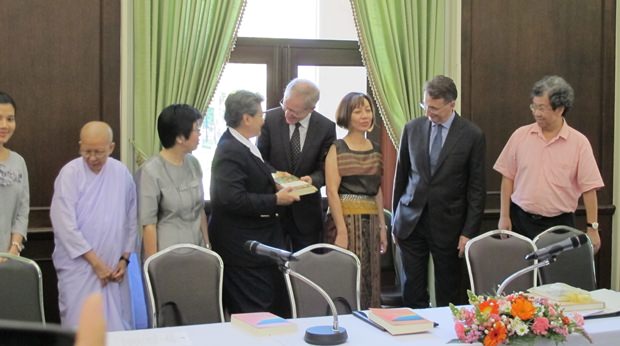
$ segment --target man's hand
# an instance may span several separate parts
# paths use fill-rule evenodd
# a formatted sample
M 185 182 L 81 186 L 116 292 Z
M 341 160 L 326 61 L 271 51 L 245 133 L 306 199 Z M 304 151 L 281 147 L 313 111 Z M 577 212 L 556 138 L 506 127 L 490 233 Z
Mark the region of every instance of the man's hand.
M 307 183 L 312 185 L 312 178 L 309 176 L 302 176 L 304 177 L 300 177 L 300 181 L 301 180 Z
M 459 252 L 458 256 L 461 258 L 464 256 L 465 247 L 470 238 L 462 235 L 459 237 L 459 242 L 457 248 Z

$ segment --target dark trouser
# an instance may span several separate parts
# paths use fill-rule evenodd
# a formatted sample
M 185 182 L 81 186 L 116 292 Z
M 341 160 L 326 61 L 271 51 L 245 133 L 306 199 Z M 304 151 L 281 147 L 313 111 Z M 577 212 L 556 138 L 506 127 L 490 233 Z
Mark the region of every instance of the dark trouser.
M 310 233 L 302 233 L 297 226 L 292 212 L 292 208 L 286 207 L 283 211 L 283 215 L 281 215 L 281 224 L 285 239 L 285 243 L 290 245 L 289 249 L 294 252 L 302 249 L 310 245 L 319 243 L 322 235 L 322 233 L 320 229 Z
M 575 227 L 575 217 L 574 213 L 565 213 L 552 217 L 547 217 L 529 213 L 525 211 L 515 203 L 511 202 L 510 210 L 510 214 L 512 225 L 512 230 L 529 238 L 532 239 L 545 230 L 553 226 L 562 225 L 573 227 Z
M 223 292 L 223 301 L 225 306 L 230 314 L 238 313 L 257 312 L 261 312 L 268 311 L 285 318 L 290 318 L 290 302 L 287 294 L 283 275 L 275 264 L 274 266 L 254 267 L 226 266 L 224 271 Z
M 424 210 L 416 227 L 408 238 L 398 240 L 406 278 L 403 295 L 404 305 L 413 308 L 428 308 L 430 301 L 428 290 L 428 271 L 429 253 L 433 256 L 435 283 L 435 293 L 437 306 L 446 306 L 450 303 L 455 303 L 459 296 L 458 291 L 461 275 L 461 261 L 458 257 L 457 243 L 445 247 L 439 246 L 433 241 L 428 221 L 428 212 Z

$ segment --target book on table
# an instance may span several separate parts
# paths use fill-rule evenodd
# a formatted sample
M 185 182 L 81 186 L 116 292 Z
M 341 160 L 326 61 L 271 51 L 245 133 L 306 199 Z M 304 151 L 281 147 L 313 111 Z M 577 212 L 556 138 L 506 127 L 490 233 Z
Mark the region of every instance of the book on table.
M 434 326 L 433 322 L 424 318 L 409 308 L 370 308 L 368 314 L 369 319 L 386 329 L 390 334 L 395 335 L 408 334 L 424 332 L 431 330 Z
M 567 312 L 575 311 L 594 310 L 598 310 L 605 309 L 605 303 L 592 297 L 592 295 L 588 291 L 562 283 L 553 283 L 530 288 L 528 291 L 531 295 L 549 299 L 551 302 L 559 304 Z
M 272 173 L 273 178 L 275 182 L 285 188 L 289 187 L 293 189 L 292 193 L 301 196 L 311 194 L 316 192 L 319 190 L 311 184 L 310 184 L 287 172 L 279 171 Z
M 283 318 L 269 312 L 256 312 L 250 313 L 231 314 L 231 324 L 238 326 L 256 335 L 271 335 L 282 334 L 296 331 L 297 328 L 295 324 L 289 320 Z

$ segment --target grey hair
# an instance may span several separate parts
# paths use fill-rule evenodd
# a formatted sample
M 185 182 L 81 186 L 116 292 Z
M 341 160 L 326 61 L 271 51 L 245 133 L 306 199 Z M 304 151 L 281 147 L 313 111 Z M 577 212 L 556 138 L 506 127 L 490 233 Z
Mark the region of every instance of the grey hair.
M 550 104 L 553 110 L 563 106 L 564 108 L 563 117 L 572 108 L 574 101 L 574 91 L 570 84 L 561 77 L 559 76 L 545 76 L 534 84 L 531 93 L 531 97 L 540 97 L 546 95 L 548 96 Z
M 244 114 L 255 115 L 261 110 L 261 102 L 265 99 L 260 94 L 244 90 L 238 90 L 228 95 L 225 101 L 225 109 L 224 118 L 227 126 L 234 128 L 237 128 L 241 123 Z
M 304 100 L 304 104 L 306 109 L 313 109 L 319 101 L 320 95 L 320 91 L 315 83 L 306 79 L 296 78 L 289 82 L 284 92 L 284 100 L 290 98 L 292 94 L 296 94 L 302 96 Z

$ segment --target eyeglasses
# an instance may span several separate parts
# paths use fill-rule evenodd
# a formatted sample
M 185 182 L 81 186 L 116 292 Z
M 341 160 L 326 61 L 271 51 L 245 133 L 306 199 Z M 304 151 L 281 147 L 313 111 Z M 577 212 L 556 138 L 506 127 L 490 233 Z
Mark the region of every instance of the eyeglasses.
M 425 112 L 425 113 L 428 112 L 434 113 L 438 112 L 450 104 L 452 103 L 450 102 L 449 102 L 438 108 L 434 107 L 430 107 L 422 102 L 420 102 L 419 105 Z
M 532 112 L 539 111 L 543 111 L 543 112 L 548 110 L 552 108 L 551 107 L 547 105 L 543 104 L 537 104 L 539 105 L 534 104 L 530 104 L 529 107 Z
M 284 112 L 288 112 L 295 117 L 298 118 L 302 117 L 304 111 L 296 111 L 289 108 L 284 105 L 283 101 L 282 99 L 279 103 L 281 107 Z
M 101 159 L 105 157 L 109 153 L 105 150 L 80 150 L 80 155 L 85 158 L 95 157 L 97 159 Z

